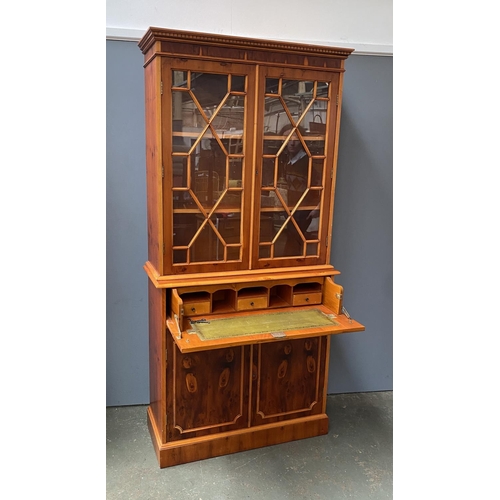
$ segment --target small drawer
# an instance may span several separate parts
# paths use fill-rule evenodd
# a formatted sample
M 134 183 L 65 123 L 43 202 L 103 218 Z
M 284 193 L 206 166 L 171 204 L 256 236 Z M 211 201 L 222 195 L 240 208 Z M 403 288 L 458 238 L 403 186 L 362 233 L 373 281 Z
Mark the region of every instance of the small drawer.
M 293 298 L 293 306 L 306 305 L 313 305 L 321 304 L 322 300 L 322 292 L 312 292 L 310 293 L 294 293 Z
M 243 310 L 247 310 L 267 308 L 267 295 L 265 296 L 260 296 L 250 297 L 238 298 L 237 304 L 237 308 L 239 311 Z
M 187 316 L 197 315 L 210 314 L 210 301 L 201 301 L 199 302 L 184 302 L 184 315 Z

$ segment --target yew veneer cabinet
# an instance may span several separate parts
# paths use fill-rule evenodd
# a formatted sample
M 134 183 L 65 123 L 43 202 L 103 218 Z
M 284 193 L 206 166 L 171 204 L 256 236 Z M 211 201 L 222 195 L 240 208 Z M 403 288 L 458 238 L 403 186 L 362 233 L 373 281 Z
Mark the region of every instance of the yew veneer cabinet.
M 364 330 L 364 326 L 350 318 L 343 305 L 343 288 L 334 281 L 339 272 L 329 263 L 344 66 L 351 49 L 154 28 L 149 28 L 138 44 L 144 56 L 145 79 L 148 260 L 145 265 L 149 287 L 150 392 L 148 423 L 159 465 L 165 467 L 328 433 L 326 402 L 331 335 Z

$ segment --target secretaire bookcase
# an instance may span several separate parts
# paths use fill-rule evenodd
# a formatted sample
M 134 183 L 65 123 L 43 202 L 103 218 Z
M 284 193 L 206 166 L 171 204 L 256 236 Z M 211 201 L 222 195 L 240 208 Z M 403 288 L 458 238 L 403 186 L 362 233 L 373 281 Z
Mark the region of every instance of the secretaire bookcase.
M 334 281 L 339 272 L 330 262 L 330 256 L 344 64 L 352 49 L 153 28 L 149 28 L 138 45 L 144 55 L 145 83 L 148 257 L 145 267 L 149 289 L 150 391 L 148 423 L 160 468 L 327 433 L 326 396 L 331 335 L 364 330 L 343 308 L 343 287 Z

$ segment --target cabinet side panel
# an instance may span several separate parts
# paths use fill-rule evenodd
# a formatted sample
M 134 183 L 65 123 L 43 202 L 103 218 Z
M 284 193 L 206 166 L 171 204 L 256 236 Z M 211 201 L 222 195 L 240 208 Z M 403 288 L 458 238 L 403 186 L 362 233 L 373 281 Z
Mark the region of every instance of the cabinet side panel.
M 150 407 L 158 428 L 164 442 L 165 436 L 165 424 L 166 406 L 165 397 L 166 375 L 166 351 L 165 338 L 166 320 L 165 316 L 166 306 L 165 301 L 166 291 L 163 289 L 157 289 L 151 281 L 149 281 L 148 287 L 149 299 L 149 358 Z
M 155 58 L 145 69 L 145 104 L 146 114 L 145 119 L 146 141 L 147 198 L 148 236 L 148 259 L 161 275 L 163 268 L 163 263 L 160 257 L 160 250 L 163 246 L 162 235 L 162 221 L 161 174 L 161 138 L 159 86 L 159 63 L 159 58 Z

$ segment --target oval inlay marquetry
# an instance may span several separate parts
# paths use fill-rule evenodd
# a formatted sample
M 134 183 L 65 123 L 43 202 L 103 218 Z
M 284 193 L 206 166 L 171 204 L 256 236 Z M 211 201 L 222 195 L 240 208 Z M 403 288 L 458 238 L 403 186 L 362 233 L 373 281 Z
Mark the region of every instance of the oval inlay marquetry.
M 288 365 L 288 361 L 287 360 L 283 360 L 280 365 L 278 369 L 278 378 L 284 378 L 286 374 Z
M 222 372 L 219 378 L 219 387 L 222 388 L 226 387 L 229 381 L 230 374 L 230 370 L 229 368 L 225 368 Z
M 307 367 L 308 372 L 313 373 L 315 372 L 316 368 L 316 362 L 313 356 L 308 356 L 306 361 Z
M 186 382 L 187 390 L 191 393 L 193 393 L 197 391 L 197 381 L 195 377 L 192 373 L 188 373 L 186 376 Z

